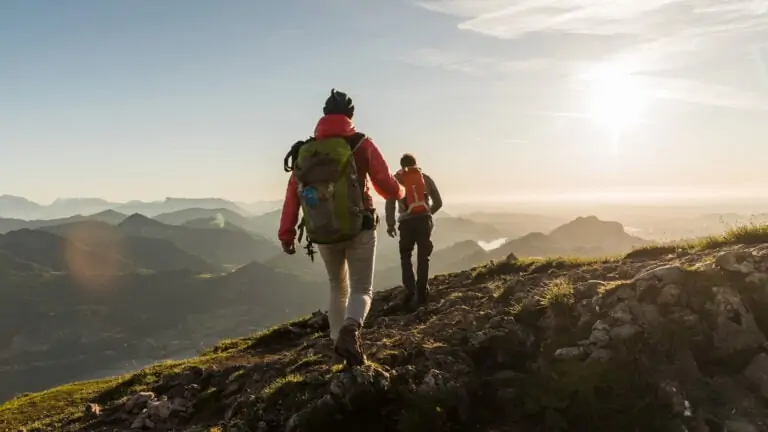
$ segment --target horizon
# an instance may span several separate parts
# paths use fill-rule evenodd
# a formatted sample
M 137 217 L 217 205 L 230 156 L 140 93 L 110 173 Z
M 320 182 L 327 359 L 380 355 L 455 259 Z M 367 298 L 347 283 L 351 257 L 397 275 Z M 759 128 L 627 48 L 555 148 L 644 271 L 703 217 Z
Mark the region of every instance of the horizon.
M 291 143 L 310 134 L 332 86 L 351 94 L 357 108 L 354 122 L 377 142 L 393 172 L 400 153 L 413 152 L 447 198 L 456 202 L 484 201 L 663 202 L 709 200 L 710 195 L 747 199 L 768 188 L 768 171 L 763 169 L 768 116 L 768 17 L 763 7 L 749 0 L 736 0 L 726 5 L 692 4 L 683 0 L 606 4 L 560 0 L 519 2 L 454 0 L 403 0 L 379 3 L 338 0 L 293 0 L 265 4 L 240 0 L 214 4 L 200 0 L 112 2 L 34 0 L 10 0 L 0 3 L 0 55 L 8 61 L 0 69 L 0 149 L 0 181 L 9 193 L 48 203 L 61 196 L 98 196 L 112 201 L 155 200 L 170 196 L 214 196 L 241 202 L 282 199 L 287 179 L 280 162 Z

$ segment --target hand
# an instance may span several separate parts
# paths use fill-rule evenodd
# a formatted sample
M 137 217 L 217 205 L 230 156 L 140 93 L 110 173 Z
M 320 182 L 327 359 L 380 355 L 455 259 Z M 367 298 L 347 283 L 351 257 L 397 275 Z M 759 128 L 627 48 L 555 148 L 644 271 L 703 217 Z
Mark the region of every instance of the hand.
M 392 238 L 396 237 L 397 233 L 396 228 L 393 226 L 387 228 L 387 234 Z
M 290 242 L 292 243 L 283 243 L 282 246 L 283 252 L 289 255 L 292 255 L 296 253 L 295 245 L 294 242 Z

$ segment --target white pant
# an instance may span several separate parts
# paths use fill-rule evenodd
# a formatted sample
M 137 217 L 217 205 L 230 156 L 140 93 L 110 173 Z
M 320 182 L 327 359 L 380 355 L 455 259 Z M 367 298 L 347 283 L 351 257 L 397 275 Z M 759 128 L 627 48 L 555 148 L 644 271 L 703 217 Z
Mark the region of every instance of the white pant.
M 325 245 L 317 245 L 320 254 L 325 264 L 330 284 L 330 302 L 328 315 L 330 328 L 330 336 L 335 341 L 341 327 L 347 318 L 355 321 L 362 326 L 370 309 L 373 290 L 373 276 L 375 263 L 376 241 L 376 232 L 372 230 L 364 230 L 351 240 L 341 243 Z

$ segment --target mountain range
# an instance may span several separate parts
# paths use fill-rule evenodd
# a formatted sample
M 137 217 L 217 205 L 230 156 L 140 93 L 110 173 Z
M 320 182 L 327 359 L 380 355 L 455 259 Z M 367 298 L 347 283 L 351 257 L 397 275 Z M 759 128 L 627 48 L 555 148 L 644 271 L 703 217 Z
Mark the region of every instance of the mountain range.
M 10 195 L 0 195 L 0 217 L 29 220 L 36 219 L 54 219 L 67 217 L 73 215 L 88 215 L 110 210 L 125 214 L 140 213 L 151 217 L 161 214 L 192 208 L 219 209 L 226 209 L 242 215 L 257 215 L 280 207 L 280 201 L 259 201 L 248 203 L 237 203 L 219 198 L 181 198 L 169 197 L 161 201 L 143 201 L 135 200 L 127 202 L 113 202 L 98 198 L 60 198 L 47 205 L 41 204 L 22 197 Z
M 326 275 L 320 257 L 314 263 L 301 253 L 289 257 L 281 252 L 275 238 L 280 211 L 271 211 L 258 215 L 243 214 L 229 207 L 204 208 L 196 201 L 194 206 L 150 215 L 106 209 L 87 215 L 68 215 L 55 219 L 0 219 L 0 318 L 0 401 L 22 391 L 32 391 L 74 380 L 99 377 L 134 369 L 165 358 L 185 357 L 222 338 L 237 337 L 327 305 Z M 648 242 L 625 233 L 621 224 L 592 217 L 578 218 L 551 230 L 516 237 L 508 234 L 508 228 L 464 217 L 444 215 L 436 216 L 431 274 L 462 270 L 513 253 L 520 257 L 551 255 L 603 255 L 622 253 Z M 379 227 L 375 286 L 377 290 L 399 285 L 400 273 L 397 239 L 388 238 L 383 225 Z M 487 251 L 478 242 L 502 241 L 499 247 Z

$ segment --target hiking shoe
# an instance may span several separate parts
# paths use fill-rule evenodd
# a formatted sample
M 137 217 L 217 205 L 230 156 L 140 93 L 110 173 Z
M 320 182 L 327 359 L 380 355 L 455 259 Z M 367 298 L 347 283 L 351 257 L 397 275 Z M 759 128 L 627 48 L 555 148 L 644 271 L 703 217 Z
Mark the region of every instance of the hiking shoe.
M 428 304 L 429 288 L 425 287 L 418 290 L 415 297 L 416 297 L 416 307 L 422 307 L 427 305 Z
M 366 360 L 362 349 L 362 345 L 359 334 L 359 326 L 353 323 L 346 323 L 341 327 L 334 349 L 336 354 L 346 360 L 347 364 L 350 366 L 361 366 L 365 364 Z
M 415 295 L 413 290 L 406 290 L 406 292 L 404 296 L 401 300 L 401 306 L 405 308 L 407 308 L 411 306 Z

